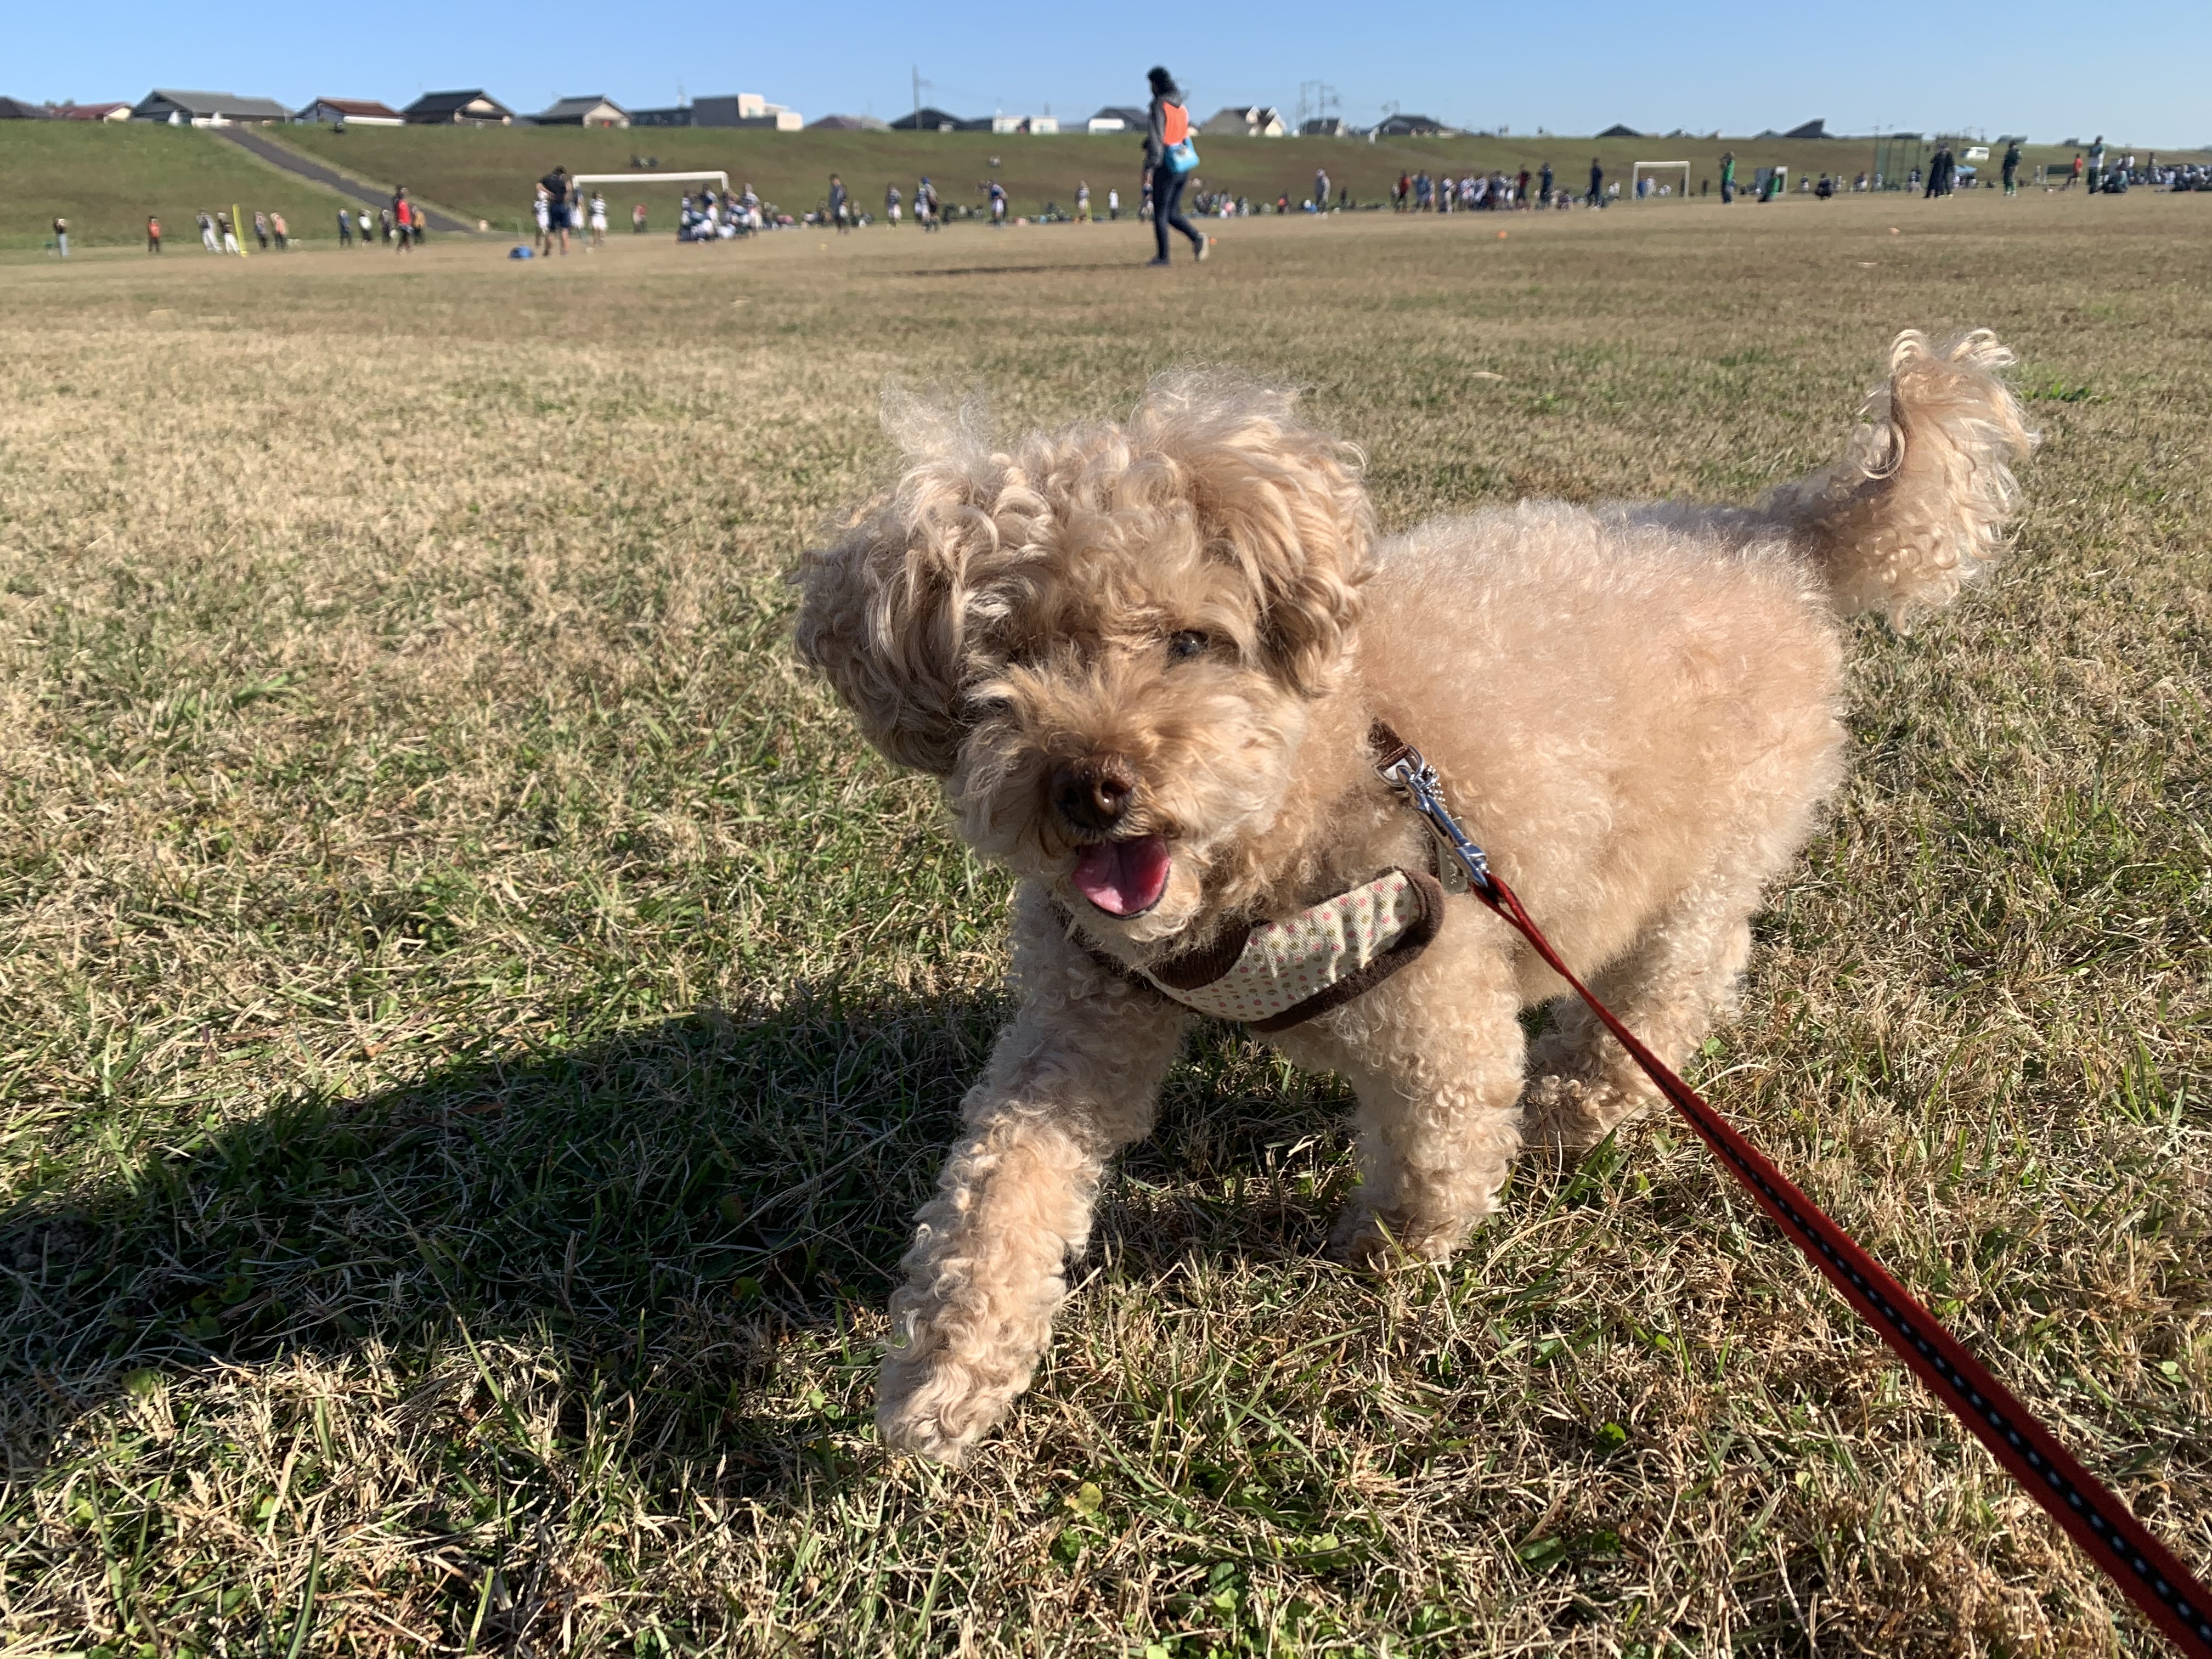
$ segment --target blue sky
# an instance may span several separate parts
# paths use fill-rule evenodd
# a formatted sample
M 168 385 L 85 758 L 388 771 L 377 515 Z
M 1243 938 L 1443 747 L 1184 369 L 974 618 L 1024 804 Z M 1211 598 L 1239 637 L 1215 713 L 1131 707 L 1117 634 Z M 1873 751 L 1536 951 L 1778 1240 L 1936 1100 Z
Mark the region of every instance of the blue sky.
M 2154 0 L 2118 9 L 2029 0 L 2009 8 L 1918 6 L 1822 9 L 1743 3 L 1671 6 L 1596 0 L 1574 9 L 1418 4 L 1384 9 L 1304 3 L 1058 8 L 991 3 L 940 9 L 873 3 L 755 8 L 653 0 L 619 8 L 558 0 L 485 4 L 400 0 L 367 8 L 252 1 L 208 7 L 122 0 L 83 6 L 27 3 L 16 10 L 0 74 L 0 94 L 32 99 L 135 99 L 155 84 L 272 96 L 297 106 L 317 95 L 376 97 L 401 105 L 425 89 L 482 86 L 518 109 L 538 109 L 557 94 L 605 93 L 628 105 L 667 104 L 685 94 L 757 91 L 814 118 L 831 112 L 895 116 L 910 106 L 913 65 L 929 82 L 923 99 L 960 114 L 1042 112 L 1082 117 L 1101 104 L 1142 101 L 1146 67 L 1165 60 L 1202 113 L 1233 101 L 1297 105 L 1302 82 L 1327 82 L 1350 119 L 1370 122 L 1391 105 L 1463 125 L 1579 135 L 1611 124 L 1746 134 L 1822 117 L 1836 132 L 1892 128 L 2024 133 L 2043 143 L 2103 132 L 2115 143 L 2147 147 L 2212 143 L 2212 0 Z

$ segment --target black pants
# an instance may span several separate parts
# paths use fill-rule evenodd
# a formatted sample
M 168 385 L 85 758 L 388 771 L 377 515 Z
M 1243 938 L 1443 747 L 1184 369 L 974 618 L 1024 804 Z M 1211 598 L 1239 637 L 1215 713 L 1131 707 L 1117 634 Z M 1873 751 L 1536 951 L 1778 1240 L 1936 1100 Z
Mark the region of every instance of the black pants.
M 1165 261 L 1170 256 L 1169 232 L 1171 227 L 1189 238 L 1194 247 L 1203 246 L 1203 239 L 1182 214 L 1180 204 L 1188 175 L 1175 174 L 1164 164 L 1152 171 L 1152 191 L 1158 258 Z

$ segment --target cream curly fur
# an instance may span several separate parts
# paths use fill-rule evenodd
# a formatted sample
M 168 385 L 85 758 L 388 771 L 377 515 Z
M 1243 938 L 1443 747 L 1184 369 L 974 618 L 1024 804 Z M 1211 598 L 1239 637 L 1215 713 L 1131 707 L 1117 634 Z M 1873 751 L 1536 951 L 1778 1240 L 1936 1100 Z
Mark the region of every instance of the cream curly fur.
M 1664 1058 L 1680 1062 L 1729 1008 L 1763 889 L 1789 864 L 1843 767 L 1838 614 L 1942 605 L 1994 555 L 2016 494 L 2008 464 L 2032 441 L 1997 373 L 2010 357 L 1986 332 L 1936 346 L 1908 331 L 1844 459 L 1747 507 L 1535 504 L 1439 521 L 1377 543 L 1354 451 L 1301 423 L 1288 393 L 1212 375 L 1157 381 L 1128 422 L 1079 425 L 998 447 L 975 413 L 897 403 L 889 418 L 907 453 L 899 480 L 805 562 L 797 641 L 885 755 L 939 777 L 963 838 L 1020 878 L 1013 937 L 1020 1009 L 963 1108 L 964 1126 L 906 1258 L 878 1410 L 889 1443 L 954 1462 L 1003 1416 L 1042 1357 L 1108 1160 L 1150 1128 L 1158 1090 L 1191 1016 L 1102 968 L 1093 949 L 1133 964 L 1202 945 L 1231 923 L 1283 915 L 1426 854 L 1419 829 L 1373 775 L 1364 733 L 1379 715 L 1421 747 L 1447 781 L 1454 807 L 1574 966 Z M 1531 1048 L 1515 1016 L 1565 988 L 1474 900 L 1455 897 L 1442 937 L 1414 965 L 1341 1009 L 1269 1040 L 1297 1064 L 1345 1076 L 1357 1095 L 1363 1184 L 1334 1234 L 1340 1253 L 1366 1265 L 1446 1256 L 1486 1212 L 1523 1138 L 1586 1149 L 1649 1097 L 1624 1053 L 1567 1002 Z M 1086 830 L 1055 805 L 1054 769 L 1117 756 L 1135 783 L 1115 836 L 1164 836 L 1173 859 L 1159 902 L 1128 919 L 1090 904 L 1070 880 Z

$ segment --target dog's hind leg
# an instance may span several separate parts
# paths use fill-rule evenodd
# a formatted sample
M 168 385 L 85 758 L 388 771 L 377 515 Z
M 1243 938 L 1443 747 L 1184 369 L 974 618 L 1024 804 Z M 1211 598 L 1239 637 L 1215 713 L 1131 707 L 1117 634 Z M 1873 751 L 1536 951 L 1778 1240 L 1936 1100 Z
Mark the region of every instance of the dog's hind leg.
M 1684 895 L 1627 956 L 1588 980 L 1591 988 L 1662 1061 L 1679 1069 L 1713 1027 L 1730 1012 L 1750 950 L 1748 920 L 1759 900 L 1756 884 L 1735 874 L 1713 877 Z M 1579 1154 L 1596 1146 L 1616 1125 L 1661 1099 L 1635 1062 L 1577 999 L 1570 994 L 1551 1003 L 1552 1027 L 1531 1047 L 1529 1081 L 1523 1099 L 1525 1133 L 1528 1142 Z
M 1336 1070 L 1348 1079 L 1357 1097 L 1362 1183 L 1334 1228 L 1330 1253 L 1356 1266 L 1385 1268 L 1401 1260 L 1444 1261 L 1492 1208 L 1521 1141 L 1516 1102 L 1521 1086 L 1524 1046 L 1511 960 L 1491 918 L 1461 916 L 1418 963 L 1316 1025 L 1312 1036 L 1294 1030 L 1276 1039 L 1287 1054 L 1312 1068 Z
M 1111 976 L 1048 925 L 1041 902 L 1027 895 L 1017 926 L 1017 963 L 1024 1003 L 998 1042 L 989 1071 L 963 1103 L 963 1129 L 939 1177 L 938 1194 L 920 1212 L 915 1241 L 902 1262 L 908 1280 L 891 1298 L 891 1342 L 879 1374 L 878 1422 L 886 1444 L 956 1464 L 1028 1385 L 1066 1293 L 1065 1265 L 1086 1248 L 1097 1186 L 1109 1158 L 1151 1127 L 1159 1085 L 1189 1018 L 1182 1009 Z

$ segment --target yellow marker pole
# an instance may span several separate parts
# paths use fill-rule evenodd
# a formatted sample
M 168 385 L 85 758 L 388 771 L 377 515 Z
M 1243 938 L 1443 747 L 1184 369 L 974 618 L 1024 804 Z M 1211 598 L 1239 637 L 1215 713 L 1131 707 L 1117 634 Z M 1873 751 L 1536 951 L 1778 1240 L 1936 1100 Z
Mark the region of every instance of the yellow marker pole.
M 233 204 L 232 224 L 234 235 L 238 246 L 240 257 L 247 258 L 246 234 L 238 204 L 234 201 Z

